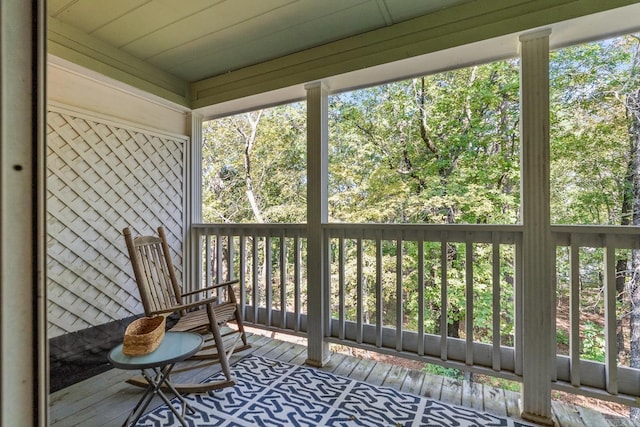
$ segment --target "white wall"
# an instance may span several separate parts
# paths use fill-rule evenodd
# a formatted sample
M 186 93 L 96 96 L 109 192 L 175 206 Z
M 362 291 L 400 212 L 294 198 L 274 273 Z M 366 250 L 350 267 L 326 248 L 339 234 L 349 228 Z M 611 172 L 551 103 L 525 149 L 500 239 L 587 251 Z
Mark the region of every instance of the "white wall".
M 174 261 L 181 277 L 182 249 L 185 221 L 185 184 L 186 156 L 188 145 L 186 112 L 182 109 L 155 99 L 150 99 L 79 70 L 65 67 L 50 61 L 48 68 L 47 158 L 47 296 L 48 337 L 52 338 L 139 314 L 143 311 L 121 232 L 124 227 L 133 227 L 134 234 L 155 234 L 158 225 L 166 228 L 174 254 Z
M 186 119 L 189 110 L 183 107 L 142 92 L 61 59 L 49 55 L 47 73 L 47 100 L 58 102 L 78 108 L 84 111 L 100 114 L 159 131 L 182 135 L 189 134 Z

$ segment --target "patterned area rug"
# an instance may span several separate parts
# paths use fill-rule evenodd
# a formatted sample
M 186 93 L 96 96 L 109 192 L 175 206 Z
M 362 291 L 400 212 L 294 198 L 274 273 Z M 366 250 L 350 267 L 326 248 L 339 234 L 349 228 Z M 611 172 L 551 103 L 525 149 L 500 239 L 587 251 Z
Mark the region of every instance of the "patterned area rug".
M 189 394 L 184 397 L 196 410 L 195 414 L 187 414 L 185 418 L 190 426 L 361 426 L 427 426 L 431 427 L 472 426 L 497 426 L 526 427 L 530 424 L 436 401 L 428 398 L 401 392 L 391 388 L 372 385 L 315 369 L 279 362 L 251 354 L 234 364 L 232 370 L 237 380 L 237 386 L 203 394 Z M 137 426 L 168 426 L 181 425 L 169 408 L 163 405 L 144 415 L 138 422 Z M 172 403 L 179 405 L 175 398 Z

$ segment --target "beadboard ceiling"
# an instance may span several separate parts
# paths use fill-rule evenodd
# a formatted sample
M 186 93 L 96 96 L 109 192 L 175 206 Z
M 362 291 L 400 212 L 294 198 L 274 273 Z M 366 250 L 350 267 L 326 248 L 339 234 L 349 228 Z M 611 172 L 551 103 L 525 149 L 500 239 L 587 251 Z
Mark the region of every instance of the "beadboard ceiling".
M 61 65 L 142 93 L 210 117 L 304 98 L 304 84 L 321 80 L 332 91 L 348 90 L 395 79 L 517 55 L 519 34 L 537 29 L 552 30 L 550 44 L 558 46 L 639 29 L 640 0 L 424 0 L 47 0 L 48 26 L 48 50 L 51 59 Z
M 228 72 L 352 36 L 388 26 L 449 7 L 466 3 L 472 0 L 185 0 L 49 0 L 47 6 L 50 17 L 136 57 L 187 82 L 191 82 Z

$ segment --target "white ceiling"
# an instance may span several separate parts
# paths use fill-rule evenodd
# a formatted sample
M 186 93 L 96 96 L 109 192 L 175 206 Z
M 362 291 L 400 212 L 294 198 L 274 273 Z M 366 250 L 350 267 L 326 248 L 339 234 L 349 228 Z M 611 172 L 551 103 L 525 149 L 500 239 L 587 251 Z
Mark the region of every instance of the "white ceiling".
M 49 16 L 180 78 L 189 82 L 221 74 L 362 33 L 392 25 L 413 18 L 474 0 L 102 0 L 48 0 L 47 7 Z

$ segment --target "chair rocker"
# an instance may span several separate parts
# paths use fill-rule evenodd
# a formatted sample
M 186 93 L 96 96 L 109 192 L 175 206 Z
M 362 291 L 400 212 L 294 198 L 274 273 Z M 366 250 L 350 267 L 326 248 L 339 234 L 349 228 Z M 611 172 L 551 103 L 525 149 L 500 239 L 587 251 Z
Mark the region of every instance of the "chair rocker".
M 137 285 L 146 316 L 162 315 L 166 317 L 174 313 L 178 315 L 177 323 L 170 328 L 173 331 L 188 331 L 200 333 L 205 336 L 205 343 L 201 351 L 180 366 L 173 370 L 172 374 L 188 371 L 219 363 L 225 378 L 217 382 L 199 383 L 173 384 L 180 393 L 195 393 L 204 392 L 236 385 L 230 371 L 229 360 L 234 351 L 241 351 L 249 348 L 238 306 L 232 285 L 239 280 L 229 281 L 191 292 L 183 292 L 177 280 L 163 227 L 158 227 L 158 236 L 140 236 L 133 238 L 130 228 L 125 228 L 123 232 Z M 146 387 L 147 383 L 143 377 L 135 377 L 128 380 L 130 384 Z M 236 329 L 232 328 L 227 325 L 227 321 L 235 321 Z M 211 295 L 212 291 L 217 291 L 215 296 Z M 240 340 L 242 345 L 238 346 Z

